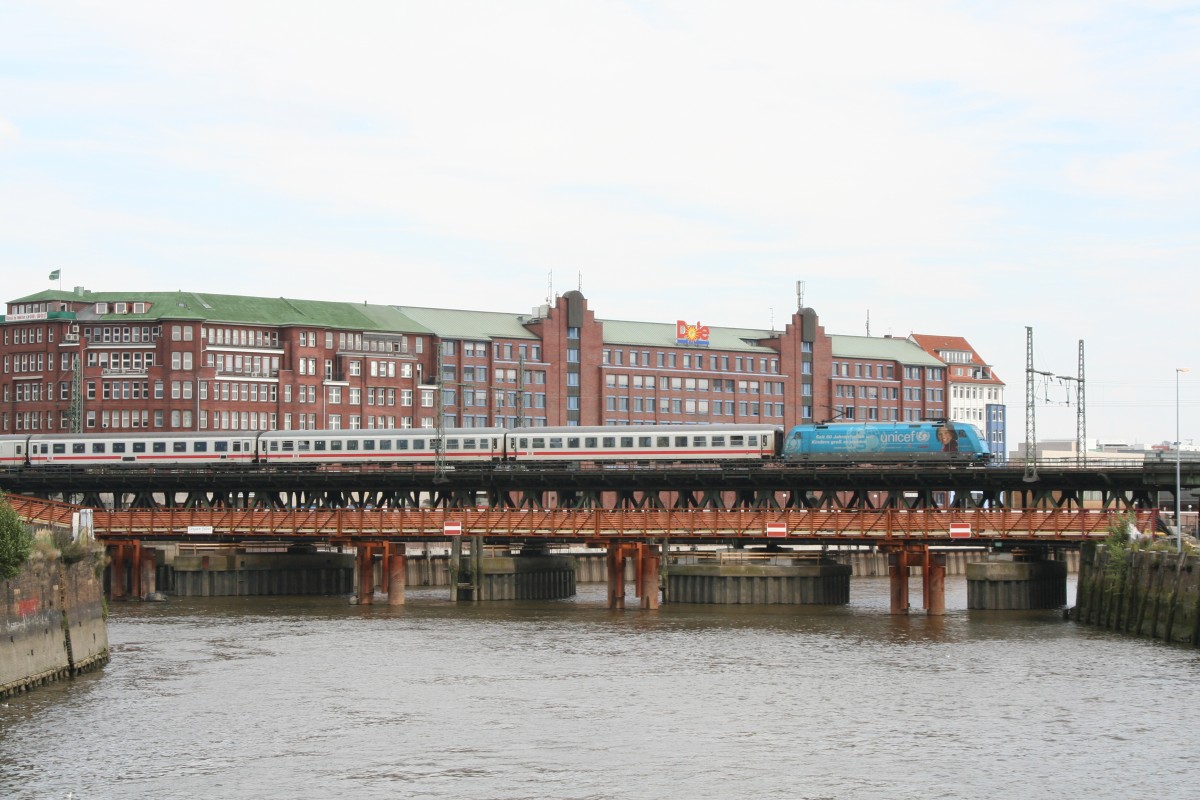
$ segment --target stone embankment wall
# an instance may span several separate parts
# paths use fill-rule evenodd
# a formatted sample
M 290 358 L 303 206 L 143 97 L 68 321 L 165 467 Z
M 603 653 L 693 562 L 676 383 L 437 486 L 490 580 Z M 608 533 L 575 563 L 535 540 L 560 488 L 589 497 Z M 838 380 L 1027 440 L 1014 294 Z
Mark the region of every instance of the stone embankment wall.
M 1077 605 L 1072 611 L 1072 618 L 1082 623 L 1172 642 L 1200 645 L 1200 560 L 1197 556 L 1167 552 L 1132 551 L 1125 566 L 1114 564 L 1107 548 L 1101 545 L 1089 544 L 1084 547 L 1077 592 Z
M 95 557 L 68 565 L 59 560 L 33 560 L 14 579 L 0 582 L 3 592 L 0 620 L 0 698 L 61 678 L 70 677 L 103 665 L 108 659 L 108 643 L 103 601 L 103 589 Z

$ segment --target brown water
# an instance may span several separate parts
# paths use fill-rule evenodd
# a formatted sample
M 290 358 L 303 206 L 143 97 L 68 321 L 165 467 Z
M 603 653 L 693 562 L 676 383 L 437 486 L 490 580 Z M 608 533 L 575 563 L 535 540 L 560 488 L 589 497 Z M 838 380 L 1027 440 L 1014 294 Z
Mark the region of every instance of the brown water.
M 1064 623 L 1061 612 L 967 613 L 963 578 L 950 578 L 945 618 L 889 616 L 887 579 L 854 579 L 849 607 L 793 609 L 666 606 L 658 612 L 606 610 L 603 587 L 586 585 L 572 601 L 452 606 L 441 590 L 410 590 L 407 607 L 355 607 L 333 598 L 174 600 L 166 604 L 116 604 L 110 620 L 111 663 L 99 673 L 11 699 L 0 710 L 0 798 L 709 798 L 1179 798 L 1200 796 L 1200 653 Z

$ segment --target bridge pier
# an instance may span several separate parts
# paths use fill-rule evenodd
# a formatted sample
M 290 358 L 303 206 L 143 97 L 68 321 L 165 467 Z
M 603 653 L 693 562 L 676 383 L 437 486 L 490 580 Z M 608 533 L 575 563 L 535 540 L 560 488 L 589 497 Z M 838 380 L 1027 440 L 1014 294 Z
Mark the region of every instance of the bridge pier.
M 1066 581 L 1067 567 L 1064 561 L 1046 560 L 1043 553 L 1028 553 L 1025 562 L 1017 559 L 1021 556 L 1008 553 L 993 553 L 986 562 L 968 563 L 967 568 L 968 608 L 979 610 L 1017 610 L 1058 608 L 1066 605 Z
M 109 545 L 108 549 L 110 558 L 109 571 L 109 595 L 112 600 L 123 600 L 126 595 L 126 574 L 127 566 L 125 558 L 125 543 Z
M 608 608 L 613 609 L 625 609 L 625 562 L 629 557 L 635 561 L 635 586 L 636 596 L 640 598 L 640 607 L 645 610 L 655 610 L 659 608 L 659 573 L 661 557 L 657 546 L 638 542 L 624 542 L 610 541 L 605 544 L 607 552 L 608 590 Z
M 384 584 L 383 589 L 388 596 L 388 602 L 390 606 L 404 605 L 406 600 L 407 561 L 406 546 L 402 543 L 395 543 L 389 542 L 384 544 L 382 574 L 384 578 Z
M 910 545 L 893 549 L 888 555 L 891 596 L 890 614 L 908 614 L 910 608 L 909 583 L 912 567 L 917 566 L 922 569 L 922 593 L 923 607 L 930 616 L 941 616 L 945 614 L 945 583 L 946 561 L 945 555 L 931 553 L 928 545 Z
M 361 605 L 372 605 L 375 590 L 373 565 L 374 561 L 374 545 L 366 543 L 360 543 L 356 548 L 357 603 Z

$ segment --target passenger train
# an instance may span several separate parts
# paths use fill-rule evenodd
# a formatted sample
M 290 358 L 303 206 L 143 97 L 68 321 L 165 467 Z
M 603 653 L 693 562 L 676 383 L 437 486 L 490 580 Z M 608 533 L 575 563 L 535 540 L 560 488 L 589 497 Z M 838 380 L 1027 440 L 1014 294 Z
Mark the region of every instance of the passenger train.
M 772 425 L 705 424 L 684 426 L 642 425 L 624 426 L 448 429 L 440 439 L 435 429 L 151 433 L 29 434 L 0 436 L 0 465 L 8 469 L 55 467 L 248 466 L 435 465 L 440 458 L 446 466 L 506 464 L 581 464 L 612 465 L 662 463 L 796 462 L 829 463 L 939 461 L 985 462 L 989 456 L 976 428 L 964 423 L 843 423 L 797 426 L 787 432 Z

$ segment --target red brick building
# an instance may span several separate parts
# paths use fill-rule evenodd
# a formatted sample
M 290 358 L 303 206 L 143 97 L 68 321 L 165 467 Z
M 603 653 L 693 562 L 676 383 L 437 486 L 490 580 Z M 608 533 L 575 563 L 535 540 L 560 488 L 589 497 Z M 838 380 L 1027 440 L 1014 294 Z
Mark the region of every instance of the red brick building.
M 678 424 L 717 422 L 789 425 L 808 421 L 945 418 L 946 365 L 906 339 L 827 336 L 812 308 L 797 311 L 780 330 L 727 328 L 675 320 L 640 322 L 598 319 L 581 293 L 573 290 L 525 314 L 189 293 L 93 292 L 51 290 L 10 302 L 3 320 L 0 434 L 28 431 L 348 429 L 567 425 Z

